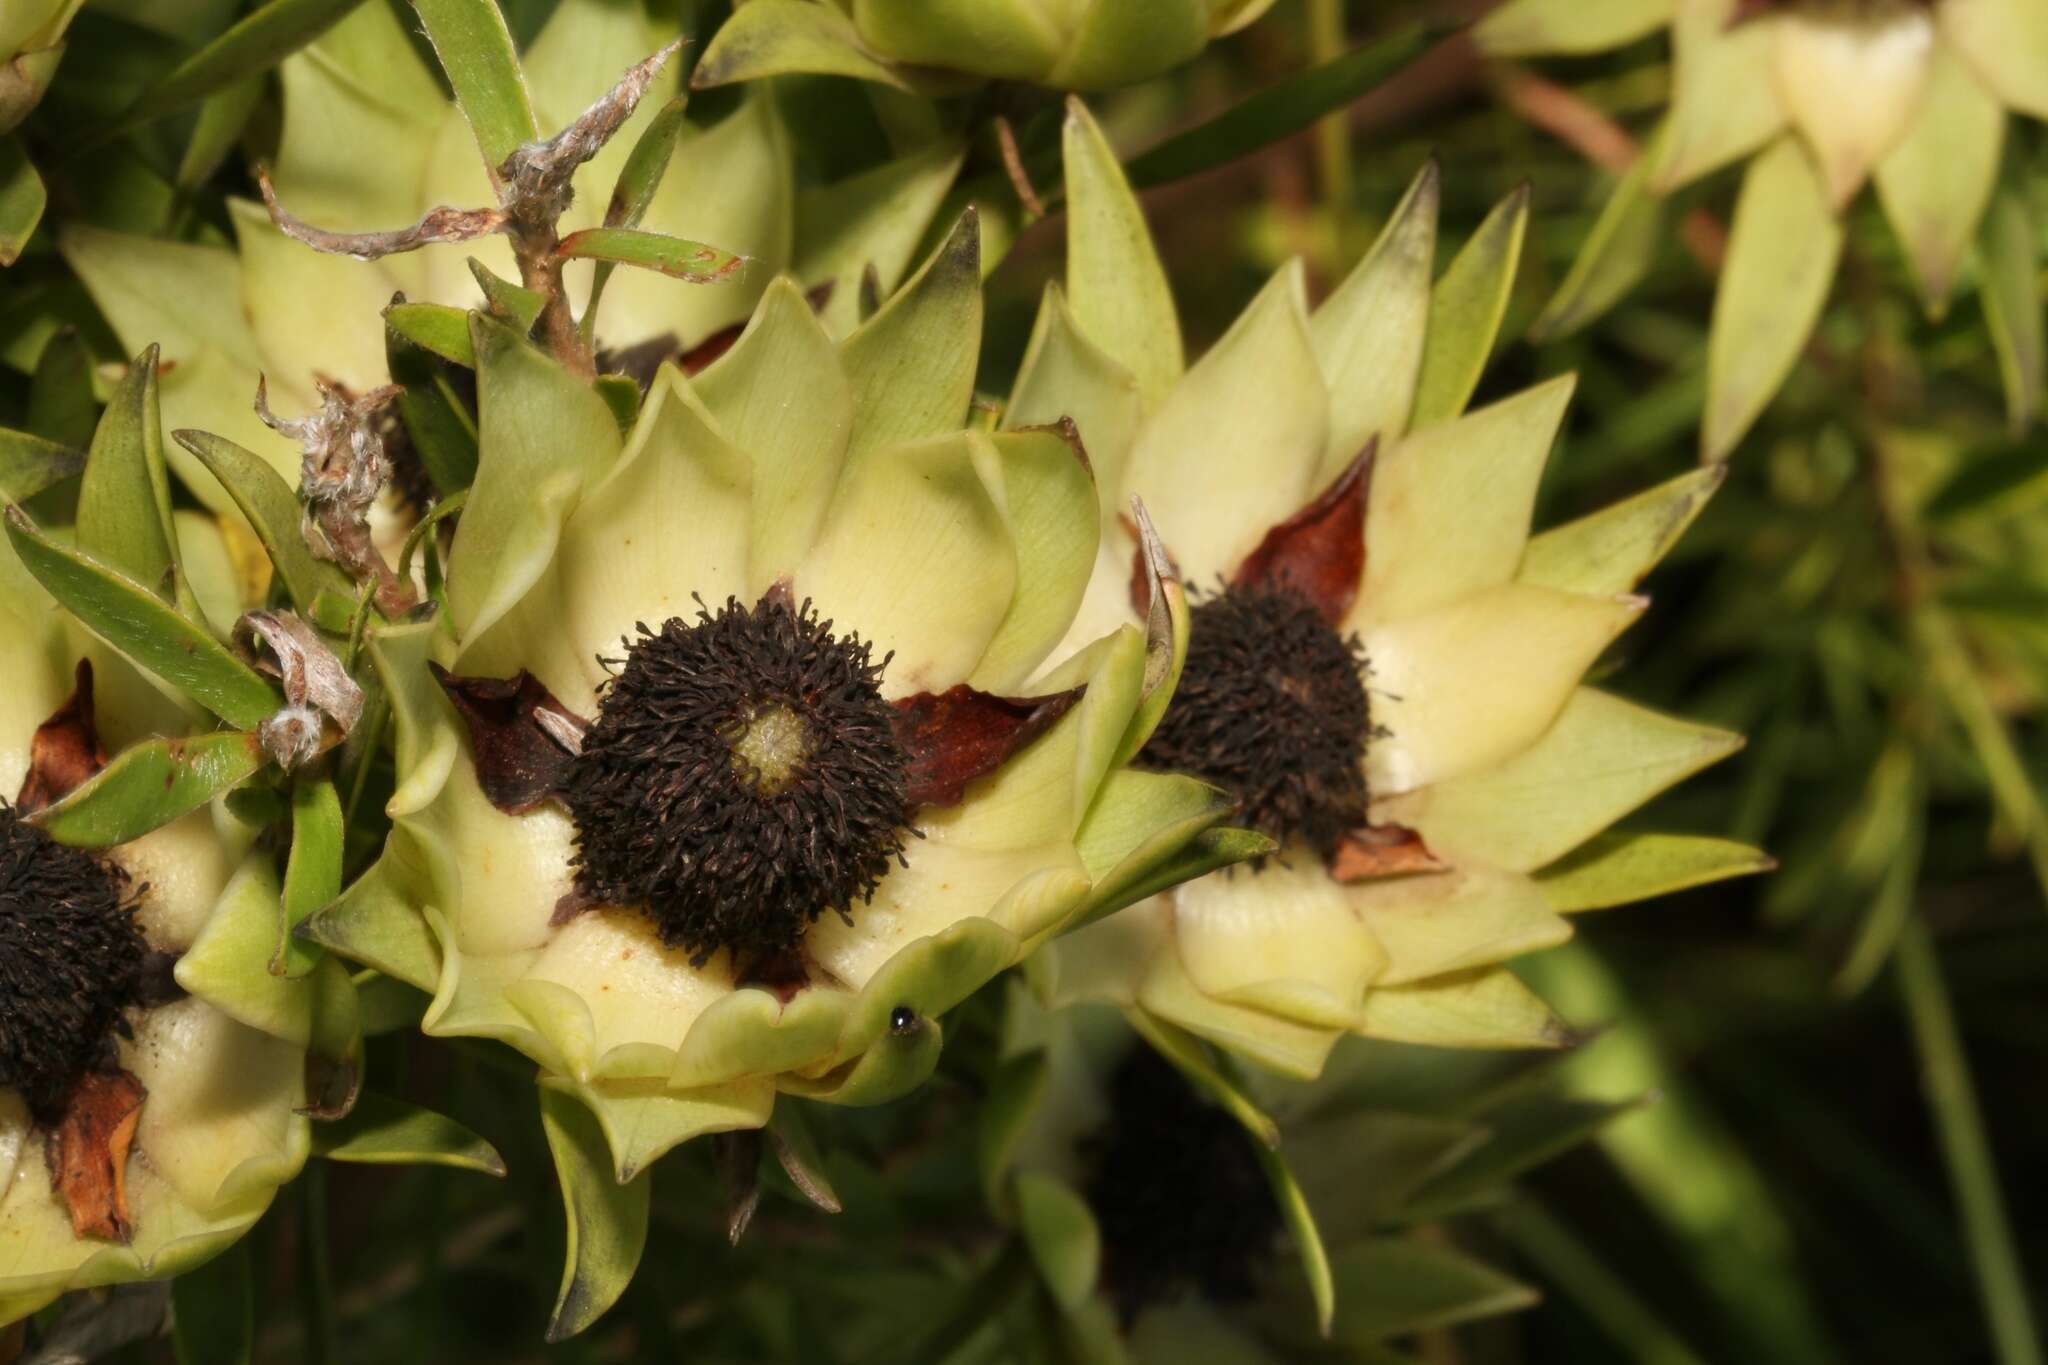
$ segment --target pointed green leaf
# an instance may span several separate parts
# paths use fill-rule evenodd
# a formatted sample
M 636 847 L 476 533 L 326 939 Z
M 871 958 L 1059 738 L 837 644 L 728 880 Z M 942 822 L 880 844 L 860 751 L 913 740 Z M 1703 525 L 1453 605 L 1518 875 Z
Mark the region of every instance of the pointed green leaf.
M 530 332 L 546 301 L 540 293 L 502 279 L 475 257 L 467 259 L 469 271 L 484 294 L 491 314 L 509 324 L 522 334 Z
M 1541 1095 L 1491 1112 L 1484 1119 L 1492 1135 L 1465 1158 L 1424 1185 L 1411 1200 L 1403 1215 L 1411 1221 L 1425 1221 L 1461 1210 L 1476 1201 L 1497 1196 L 1509 1181 L 1591 1138 L 1617 1118 L 1641 1106 L 1642 1101 L 1600 1102 L 1563 1099 Z
M 382 857 L 335 901 L 303 921 L 296 934 L 350 960 L 360 962 L 423 991 L 435 990 L 442 972 L 439 945 L 409 893 L 413 874 L 395 846 L 408 836 L 395 832 Z
M 151 120 L 194 104 L 214 93 L 271 69 L 291 54 L 308 45 L 364 0 L 269 0 L 178 64 L 170 73 L 144 91 L 116 120 L 108 135 L 127 131 Z
M 78 476 L 85 469 L 84 453 L 21 431 L 0 430 L 0 500 L 10 503 L 25 502 L 66 479 Z
M 1126 171 L 1130 183 L 1139 190 L 1179 179 L 1237 159 L 1299 131 L 1353 101 L 1404 65 L 1421 50 L 1425 35 L 1420 25 L 1413 25 L 1263 90 L 1209 120 L 1173 137 L 1131 161 Z
M 19 257 L 41 219 L 47 204 L 47 192 L 38 172 L 28 159 L 25 149 L 16 137 L 0 135 L 0 268 L 11 266 Z
M 1075 1310 L 1093 1293 L 1101 1262 L 1101 1235 L 1090 1208 L 1082 1198 L 1058 1178 L 1036 1170 L 1019 1171 L 1015 1186 L 1018 1223 L 1040 1274 L 1054 1298 L 1064 1309 Z
M 1333 1270 L 1338 1307 L 1330 1336 L 1347 1347 L 1366 1348 L 1409 1333 L 1445 1327 L 1532 1306 L 1539 1298 L 1534 1290 L 1455 1249 L 1414 1238 L 1381 1238 L 1348 1246 L 1336 1254 Z
M 177 547 L 171 521 L 169 477 L 162 447 L 157 385 L 157 350 L 151 346 L 133 361 L 112 394 L 92 440 L 79 492 L 76 522 L 77 547 L 184 609 L 189 608 L 189 590 L 180 592 Z
M 801 1194 L 820 1210 L 836 1214 L 842 1211 L 842 1204 L 826 1172 L 826 1163 L 805 1113 L 803 1102 L 792 1098 L 775 1105 L 767 1124 L 767 1135 L 779 1165 Z
M 984 467 L 984 481 L 996 497 L 1017 561 L 1018 589 L 968 682 L 975 687 L 999 693 L 1016 693 L 1052 654 L 1074 618 L 1095 567 L 1099 535 L 1098 502 L 1085 451 L 1072 427 L 990 433 L 976 438 L 976 451 L 993 463 Z
M 1532 538 L 1525 548 L 1517 578 L 1525 583 L 1592 595 L 1631 593 L 1680 538 L 1725 479 L 1725 466 L 1711 464 Z
M 293 605 L 303 614 L 311 611 L 315 597 L 322 588 L 347 595 L 353 588 L 337 566 L 313 557 L 301 529 L 303 513 L 295 493 L 267 461 L 226 439 L 201 431 L 179 430 L 172 437 L 195 456 L 225 488 L 262 543 L 278 578 Z
M 2045 339 L 2039 278 L 2041 252 L 2029 211 L 2020 193 L 2001 189 L 1987 214 L 1979 243 L 1984 264 L 1982 288 L 1986 317 L 1997 354 L 2006 394 L 2009 426 L 2017 434 L 2041 412 L 2044 385 L 2048 380 L 2048 338 Z
M 913 86 L 888 62 L 867 49 L 850 19 L 833 7 L 804 0 L 754 0 L 737 8 L 731 18 L 720 27 L 692 74 L 692 86 L 702 89 L 789 74 L 839 75 L 882 84 L 909 91 Z
M 557 253 L 566 258 L 582 258 L 641 267 L 693 283 L 716 283 L 732 279 L 744 264 L 742 258 L 719 247 L 649 231 L 625 227 L 598 227 L 572 233 L 561 241 Z
M 235 727 L 254 731 L 282 704 L 271 684 L 196 622 L 180 615 L 154 593 L 90 556 L 59 546 L 38 531 L 16 507 L 6 513 L 7 534 L 24 566 L 84 624 L 141 666 L 158 675 Z
M 819 311 L 829 333 L 844 337 L 862 318 L 860 296 L 865 275 L 872 268 L 877 293 L 886 299 L 901 285 L 966 155 L 958 139 L 942 136 L 902 157 L 835 183 L 806 187 L 796 197 L 795 248 L 790 273 L 814 288 L 830 288 L 831 294 Z
M 129 746 L 91 779 L 36 815 L 35 821 L 60 842 L 81 847 L 109 847 L 135 839 L 195 809 L 254 774 L 265 762 L 261 746 L 255 734 L 226 731 L 179 739 L 149 739 Z
M 199 107 L 191 137 L 178 164 L 174 183 L 180 191 L 190 196 L 218 171 L 238 142 L 267 91 L 266 80 L 260 74 L 247 76 L 206 97 Z
M 1556 911 L 1569 913 L 1613 907 L 1735 877 L 1769 872 L 1777 866 L 1776 860 L 1761 850 L 1734 841 L 1698 836 L 1609 832 L 1601 834 L 1536 874 L 1537 887 Z
M 1124 1012 L 1134 1030 L 1185 1077 L 1193 1086 L 1243 1125 L 1260 1149 L 1277 1148 L 1281 1137 L 1279 1127 L 1215 1061 L 1209 1049 L 1200 1039 L 1165 1020 L 1135 1009 Z
M 414 344 L 464 368 L 475 369 L 476 357 L 469 333 L 468 315 L 465 310 L 440 304 L 403 302 L 392 305 L 384 314 L 390 330 Z
M 1336 1288 L 1331 1261 L 1306 1198 L 1279 1148 L 1254 1143 L 1254 1151 L 1266 1175 L 1303 1269 L 1319 1335 L 1329 1337 L 1337 1307 Z
M 248 1365 L 254 1349 L 255 1293 L 250 1251 L 246 1243 L 237 1243 L 204 1264 L 177 1276 L 171 1286 L 173 1309 L 172 1333 L 177 1365 Z
M 441 63 L 457 101 L 476 138 L 487 167 L 494 175 L 515 148 L 540 136 L 539 129 L 513 40 L 495 0 L 413 0 L 413 6 Z
M 631 1281 L 645 1247 L 652 1187 L 651 1171 L 643 1171 L 625 1185 L 616 1180 L 605 1135 L 595 1116 L 574 1097 L 545 1087 L 539 1091 L 543 1125 L 553 1159 L 567 1217 L 567 1253 L 563 1279 L 547 1333 L 548 1342 L 560 1342 L 585 1330 L 615 1304 Z
M 365 1091 L 345 1118 L 313 1125 L 313 1153 L 326 1159 L 359 1164 L 425 1164 L 467 1170 L 502 1177 L 507 1169 L 496 1148 L 463 1125 L 439 1114 L 372 1091 Z
M 1528 331 L 1531 341 L 1566 337 L 1606 313 L 1645 276 L 1666 239 L 1663 200 L 1650 192 L 1651 171 L 1665 136 L 1662 124 L 1614 187 L 1558 287 Z
M 1579 1037 L 1554 1011 L 1505 967 L 1485 967 L 1411 985 L 1369 989 L 1355 1029 L 1366 1036 L 1390 1041 L 1458 1048 L 1555 1048 L 1573 1045 Z
M 1842 244 L 1843 229 L 1830 207 L 1813 164 L 1798 139 L 1787 135 L 1750 163 L 1736 207 L 1728 247 L 1713 310 L 1708 363 L 1708 399 L 1702 427 L 1702 458 L 1711 461 L 1727 459 L 1790 373 L 1817 321 L 1831 285 Z
M 1778 91 L 1775 57 L 1776 22 L 1738 23 L 1739 0 L 1689 0 L 1676 11 L 1672 28 L 1672 91 L 1665 138 L 1652 160 L 1651 189 L 1663 195 L 1761 147 L 1785 127 L 1788 118 Z
M 434 488 L 444 497 L 466 490 L 474 480 L 478 461 L 476 416 L 454 385 L 450 363 L 400 330 L 387 315 L 386 342 L 387 368 L 393 382 L 404 386 L 398 400 L 401 419 Z M 467 319 L 462 318 L 460 347 L 474 359 L 468 340 Z
M 1126 459 L 1143 417 L 1143 402 L 1134 376 L 1082 333 L 1057 282 L 1048 284 L 1003 420 L 1005 428 L 1049 426 L 1066 417 L 1075 423 L 1092 469 L 1101 515 L 1112 518 L 1122 512 Z
M 1508 195 L 1485 219 L 1436 284 L 1431 300 L 1427 340 L 1417 381 L 1411 428 L 1455 417 L 1465 409 L 1492 353 L 1511 293 L 1529 217 L 1529 191 L 1526 183 Z
M 1070 306 L 1083 334 L 1134 375 L 1147 406 L 1156 406 L 1179 379 L 1184 367 L 1181 335 L 1171 289 L 1144 216 L 1116 156 L 1086 107 L 1077 97 L 1069 97 L 1063 137 L 1065 180 L 1068 203 L 1067 290 Z
M 26 431 L 79 452 L 88 448 L 99 419 L 100 404 L 94 390 L 94 357 L 76 329 L 66 326 L 51 336 L 36 361 L 30 392 Z
M 661 108 L 647 124 L 633 148 L 608 201 L 603 224 L 607 228 L 637 228 L 651 203 L 674 154 L 679 136 L 685 127 L 686 95 L 679 94 Z M 596 265 L 581 327 L 587 340 L 593 334 L 602 296 L 616 263 L 601 258 Z
M 977 216 L 971 208 L 959 218 L 950 234 L 920 271 L 842 344 L 841 355 L 854 400 L 854 427 L 847 454 L 850 461 L 866 451 L 958 430 L 965 421 L 972 394 L 982 328 L 980 241 Z
M 320 960 L 318 945 L 293 933 L 303 920 L 338 899 L 342 889 L 344 838 L 341 804 L 332 781 L 300 780 L 292 788 L 292 837 L 281 899 L 282 921 L 278 955 L 271 964 L 271 970 L 294 978 L 304 976 Z
M 2048 12 L 2032 0 L 1948 0 L 1937 10 L 1942 36 L 1967 58 L 1973 70 L 2002 102 L 2037 119 L 2048 119 Z

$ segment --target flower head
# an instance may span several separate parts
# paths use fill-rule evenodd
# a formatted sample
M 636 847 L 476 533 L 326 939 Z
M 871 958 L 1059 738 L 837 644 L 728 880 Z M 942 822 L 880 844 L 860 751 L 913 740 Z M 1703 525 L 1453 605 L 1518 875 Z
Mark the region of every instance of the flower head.
M 970 214 L 907 287 L 843 342 L 835 344 L 793 282 L 777 281 L 730 352 L 696 376 L 664 365 L 630 434 L 589 388 L 498 324 L 476 317 L 482 460 L 448 559 L 448 626 L 408 625 L 372 636 L 398 713 L 399 784 L 385 859 L 308 932 L 435 992 L 427 1032 L 500 1038 L 537 1061 L 559 1151 L 592 1144 L 612 1202 L 644 1199 L 649 1163 L 693 1135 L 763 1126 L 779 1091 L 847 1104 L 879 1103 L 921 1083 L 937 1059 L 943 1012 L 1042 941 L 1187 861 L 1239 856 L 1238 842 L 1189 851 L 1228 805 L 1134 800 L 1118 779 L 1165 704 L 1186 636 L 1181 590 L 1155 558 L 1147 573 L 1158 608 L 1034 683 L 1067 628 L 1096 556 L 1097 495 L 1071 426 L 997 433 L 964 429 L 980 332 L 978 236 Z M 564 1298 L 556 1332 L 580 1330 L 624 1285 L 618 1266 Z
M 738 9 L 708 47 L 695 83 L 706 86 L 800 72 L 851 76 L 904 89 L 938 92 L 956 86 L 961 78 L 1019 80 L 1066 90 L 1102 90 L 1146 80 L 1191 60 L 1213 39 L 1246 26 L 1271 7 L 1272 0 L 1024 0 L 992 5 L 980 0 L 760 0 Z
M 1136 763 L 1193 773 L 1223 788 L 1279 851 L 1255 864 L 1210 874 L 1063 942 L 1046 980 L 1060 996 L 1114 999 L 1287 1072 L 1313 1076 L 1343 1033 L 1463 1045 L 1555 1045 L 1571 1035 L 1499 962 L 1567 938 L 1573 851 L 1623 854 L 1632 841 L 1595 841 L 1613 819 L 1736 746 L 1735 737 L 1653 714 L 1579 683 L 1587 668 L 1647 604 L 1631 590 L 1719 483 L 1712 469 L 1533 540 L 1527 531 L 1538 478 L 1571 394 L 1567 377 L 1465 413 L 1494 336 L 1526 209 L 1519 195 L 1496 211 L 1433 290 L 1458 308 L 1432 306 L 1435 169 L 1425 168 L 1372 252 L 1319 310 L 1306 309 L 1298 266 L 1285 268 L 1209 353 L 1182 376 L 1173 307 L 1129 192 L 1085 110 L 1072 106 L 1066 152 L 1071 219 L 1128 223 L 1129 260 L 1107 259 L 1098 238 L 1071 243 L 1068 293 L 1050 290 L 1005 421 L 1029 422 L 1051 408 L 1073 413 L 1114 496 L 1140 495 L 1154 511 L 1167 550 L 1196 592 L 1188 659 L 1175 703 Z M 1730 845 L 1644 836 L 1644 860 L 1609 884 L 1606 905 L 1681 884 L 1678 851 L 1722 853 L 1711 876 L 1756 869 L 1761 860 Z M 1109 535 L 1078 628 L 1095 631 L 1135 612 L 1128 541 Z
M 1843 244 L 1842 213 L 1869 181 L 1909 263 L 1929 313 L 1944 314 L 1969 254 L 1989 221 L 1992 250 L 2003 252 L 1996 214 L 2024 213 L 2017 200 L 1994 210 L 2008 112 L 2048 119 L 2048 18 L 2033 0 L 1635 0 L 1592 7 L 1571 0 L 1513 0 L 1489 14 L 1474 30 L 1483 49 L 1500 56 L 1599 51 L 1668 27 L 1672 51 L 1671 106 L 1605 214 L 1616 225 L 1647 195 L 1663 195 L 1732 163 L 1748 160 L 1716 306 L 1703 448 L 1709 459 L 1727 457 L 1782 382 L 1819 317 Z M 1581 264 L 1544 319 L 1553 332 L 1581 324 L 1596 311 L 1573 290 L 1602 273 L 1591 266 L 1618 238 L 1612 231 L 1589 240 Z M 2016 395 L 2016 420 L 2032 409 L 2033 397 Z M 1617 261 L 1606 264 L 1614 279 L 1636 275 Z M 1621 292 L 1609 286 L 1601 306 Z

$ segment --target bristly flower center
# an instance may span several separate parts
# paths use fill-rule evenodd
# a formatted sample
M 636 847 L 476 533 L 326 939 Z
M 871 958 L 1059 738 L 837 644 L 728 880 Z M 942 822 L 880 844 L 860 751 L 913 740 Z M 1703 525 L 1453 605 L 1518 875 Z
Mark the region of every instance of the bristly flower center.
M 1193 773 L 1227 789 L 1242 802 L 1242 821 L 1282 842 L 1300 839 L 1328 859 L 1348 832 L 1364 825 L 1368 793 L 1362 766 L 1365 746 L 1372 733 L 1361 646 L 1332 629 L 1306 597 L 1288 588 L 1230 585 L 1192 607 L 1188 656 L 1175 696 L 1141 758 L 1145 766 Z
M 1127 1324 L 1144 1308 L 1193 1289 L 1212 1302 L 1249 1297 L 1281 1225 L 1279 1212 L 1251 1144 L 1253 1140 L 1239 1122 L 1195 1095 L 1181 1076 L 1148 1047 L 1139 1044 L 1113 1075 L 1110 1119 L 1091 1143 L 1094 1169 L 1086 1193 L 1101 1228 L 1104 1282 Z
M 828 909 L 849 918 L 854 902 L 866 900 L 900 855 L 911 814 L 905 753 L 879 689 L 883 666 L 857 636 L 838 637 L 809 609 L 773 592 L 751 609 L 730 598 L 715 615 L 701 608 L 694 623 L 671 617 L 657 632 L 640 626 L 560 793 L 577 821 L 577 889 L 589 902 L 641 908 L 669 945 L 687 948 L 698 965 L 723 948 L 750 962 L 796 948 L 809 925 Z
M 128 902 L 126 877 L 119 869 L 84 851 L 61 845 L 0 799 L 0 1088 L 18 1090 L 38 1116 L 53 1113 L 83 1073 L 113 1061 L 112 1038 L 122 1026 L 122 1011 L 133 1002 L 147 946 Z

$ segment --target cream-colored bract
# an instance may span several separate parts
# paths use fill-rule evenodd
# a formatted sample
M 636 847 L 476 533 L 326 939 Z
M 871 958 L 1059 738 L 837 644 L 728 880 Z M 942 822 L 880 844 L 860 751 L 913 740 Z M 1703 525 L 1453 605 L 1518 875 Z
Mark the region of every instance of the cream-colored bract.
M 1209 353 L 1179 375 L 1177 324 L 1137 208 L 1084 108 L 1071 105 L 1065 154 L 1073 222 L 1123 221 L 1131 230 L 1075 241 L 1066 294 L 1051 287 L 1007 419 L 1072 412 L 1103 474 L 1105 500 L 1143 497 L 1178 568 L 1196 588 L 1228 580 L 1270 529 L 1314 499 L 1374 440 L 1362 580 L 1342 630 L 1362 641 L 1375 736 L 1360 755 L 1373 796 L 1370 823 L 1414 830 L 1442 868 L 1340 883 L 1310 849 L 1289 847 L 1260 867 L 1220 870 L 1060 942 L 1040 979 L 1057 998 L 1116 1000 L 1289 1073 L 1312 1077 L 1343 1033 L 1450 1045 L 1555 1045 L 1569 1032 L 1501 963 L 1570 936 L 1547 877 L 1627 811 L 1738 746 L 1737 736 L 1657 715 L 1580 684 L 1588 667 L 1647 604 L 1632 589 L 1719 484 L 1718 469 L 1682 477 L 1633 501 L 1532 539 L 1528 531 L 1539 476 L 1564 416 L 1573 381 L 1560 377 L 1471 412 L 1465 408 L 1494 340 L 1527 209 L 1519 198 L 1501 206 L 1439 280 L 1433 279 L 1436 171 L 1425 167 L 1372 251 L 1320 309 L 1307 309 L 1299 264 L 1284 268 Z M 1608 904 L 1762 866 L 1759 854 L 1730 844 L 1646 837 L 1644 864 L 1608 887 Z M 1104 550 L 1081 619 L 1094 631 L 1129 615 L 1129 540 Z M 1682 851 L 1718 853 L 1709 876 L 1672 880 Z M 1089 258 L 1107 239 L 1124 243 L 1125 262 Z
M 779 1091 L 846 1103 L 877 1103 L 920 1083 L 937 1058 L 942 1013 L 1052 934 L 1115 905 L 1184 856 L 1190 840 L 1221 820 L 1228 806 L 1200 784 L 1121 772 L 1165 704 L 1185 645 L 1179 586 L 1162 581 L 1158 617 L 1112 631 L 1036 690 L 1086 689 L 1060 720 L 952 806 L 925 808 L 898 867 L 850 920 L 821 916 L 804 945 L 812 982 L 789 998 L 737 981 L 727 952 L 694 966 L 631 907 L 597 906 L 558 923 L 555 909 L 572 888 L 573 820 L 555 803 L 507 815 L 481 793 L 465 733 L 425 667 L 430 656 L 471 677 L 533 672 L 570 711 L 595 716 L 605 667 L 632 629 L 781 586 L 886 655 L 885 697 L 957 686 L 1018 695 L 1064 635 L 1096 557 L 1097 496 L 1079 448 L 1061 430 L 964 430 L 981 327 L 977 235 L 970 215 L 907 287 L 843 342 L 835 342 L 791 281 L 776 281 L 731 352 L 693 379 L 666 366 L 628 436 L 590 390 L 501 326 L 477 317 L 482 464 L 449 559 L 449 624 L 399 627 L 371 642 L 395 703 L 400 784 L 389 808 L 396 827 L 380 864 L 313 926 L 324 942 L 433 991 L 428 1033 L 500 1038 L 535 1059 L 546 1087 L 582 1100 L 603 1124 L 617 1180 L 627 1182 L 670 1146 L 701 1133 L 763 1125 Z
M 143 890 L 137 916 L 152 950 L 180 955 L 175 978 L 187 995 L 174 1003 L 130 1011 L 132 1036 L 118 1040 L 119 1061 L 148 1091 L 125 1176 L 135 1236 L 128 1245 L 77 1237 L 52 1184 L 42 1140 L 18 1094 L 0 1089 L 0 1325 L 24 1316 L 68 1290 L 174 1275 L 208 1260 L 245 1232 L 305 1162 L 311 1141 L 306 1106 L 307 1049 L 317 1029 L 352 1027 L 353 991 L 340 965 L 327 959 L 308 975 L 288 979 L 268 971 L 280 940 L 279 888 L 270 852 L 249 849 L 251 833 L 221 811 L 204 808 L 107 853 Z M 110 750 L 147 735 L 183 732 L 188 718 L 124 660 L 67 619 L 4 552 L 0 554 L 0 790 L 15 793 L 28 769 L 30 737 L 72 692 L 72 662 L 82 656 L 94 664 L 99 733 Z

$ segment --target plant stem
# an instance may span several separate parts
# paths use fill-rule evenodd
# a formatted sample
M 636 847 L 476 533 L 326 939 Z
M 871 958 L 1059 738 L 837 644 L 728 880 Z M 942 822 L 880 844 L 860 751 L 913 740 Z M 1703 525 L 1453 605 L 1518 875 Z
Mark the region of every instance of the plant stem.
M 1348 111 L 1339 110 L 1318 121 L 1314 134 L 1319 181 L 1324 203 L 1339 220 L 1351 198 L 1351 167 Z M 1311 63 L 1319 67 L 1341 56 L 1345 47 L 1344 0 L 1308 0 L 1308 20 Z
M 1938 959 L 1925 925 L 1915 917 L 1903 930 L 1894 954 L 1896 978 L 1917 1049 L 1927 1101 L 1932 1110 L 1998 1358 L 2005 1365 L 2040 1365 L 2042 1357 L 2021 1268 L 1973 1083 Z

